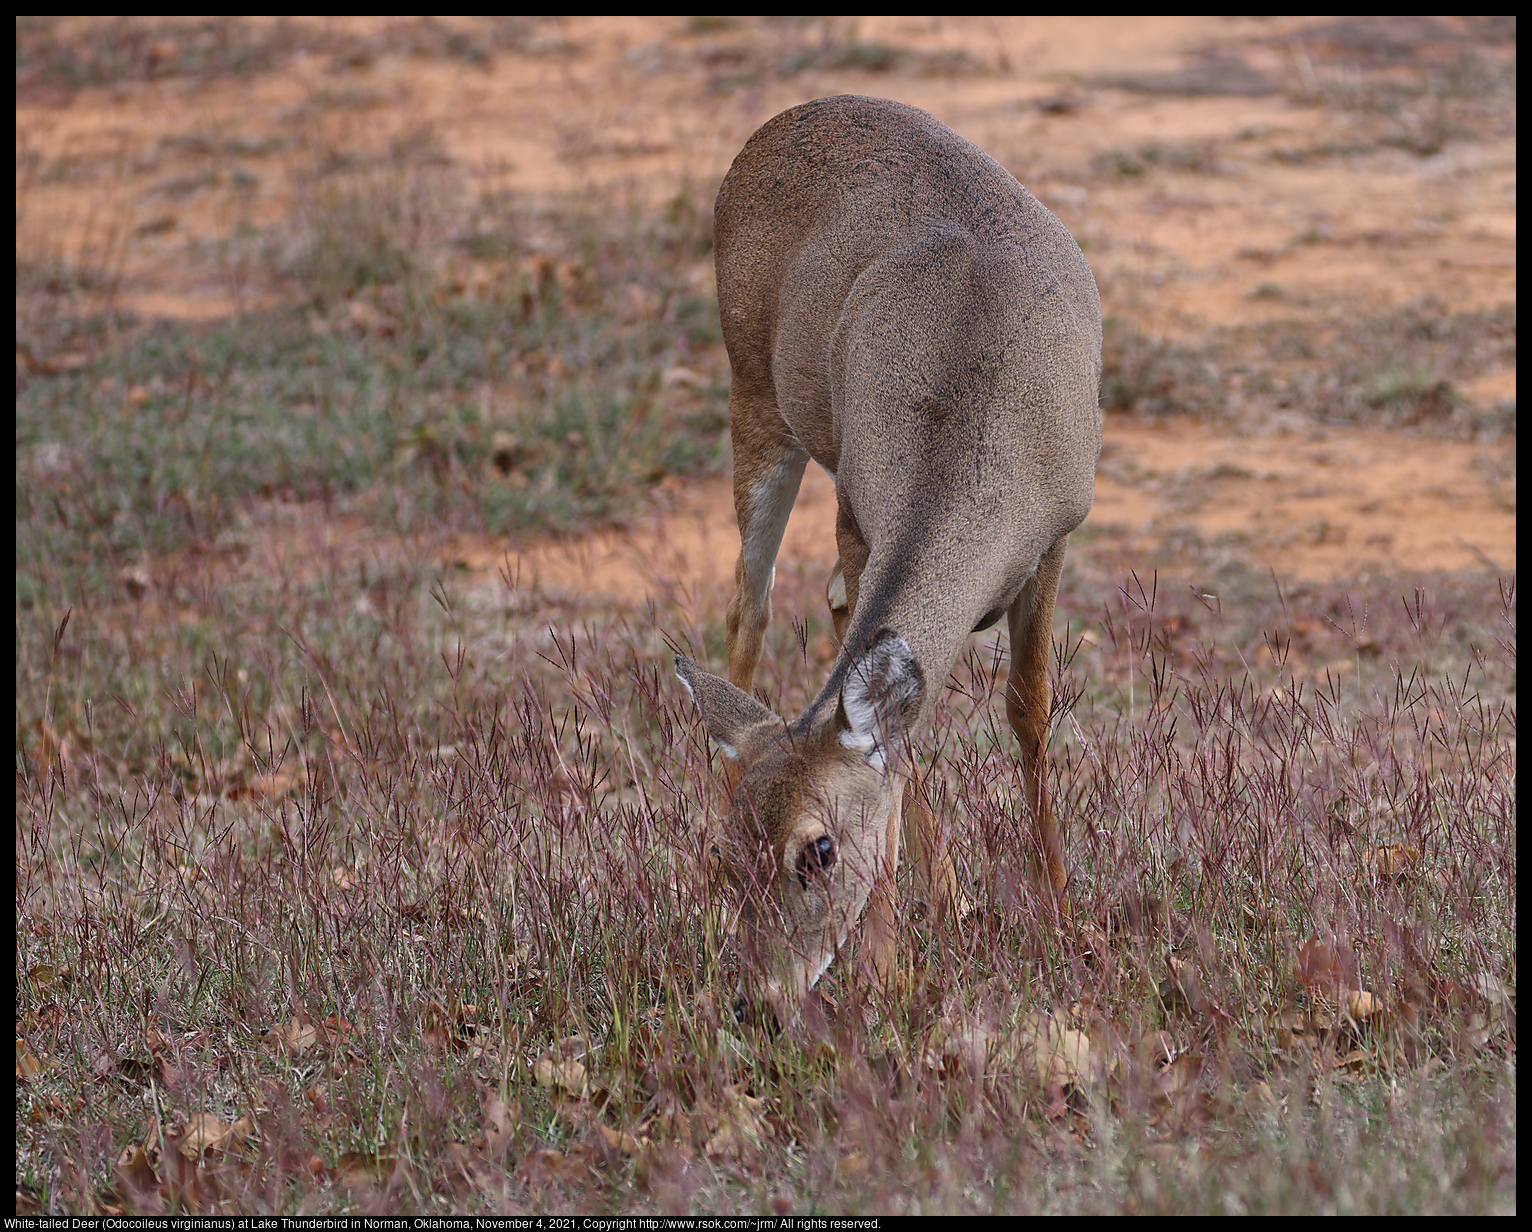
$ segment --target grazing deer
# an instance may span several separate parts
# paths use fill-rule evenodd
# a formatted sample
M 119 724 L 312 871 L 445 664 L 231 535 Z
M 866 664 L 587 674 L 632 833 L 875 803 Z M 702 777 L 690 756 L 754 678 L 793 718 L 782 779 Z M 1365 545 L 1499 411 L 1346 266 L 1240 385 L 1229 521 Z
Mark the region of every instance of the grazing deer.
M 903 812 L 916 814 L 910 833 L 935 898 L 954 899 L 957 884 L 913 780 L 913 753 L 969 635 L 1007 617 L 1012 651 L 1005 712 L 1021 746 L 1021 775 L 1043 877 L 1062 899 L 1067 873 L 1045 782 L 1051 623 L 1067 538 L 1090 511 L 1100 440 L 1101 309 L 1096 285 L 1083 254 L 1065 227 L 995 160 L 924 111 L 894 101 L 843 95 L 790 108 L 758 129 L 734 161 L 714 205 L 714 252 L 722 328 L 732 368 L 730 402 L 734 500 L 742 543 L 726 627 L 729 681 L 678 655 L 677 673 L 700 709 L 705 729 L 733 764 L 723 779 L 733 798 L 709 860 L 733 893 L 747 990 L 735 1013 L 768 1009 L 785 1026 L 871 900 L 864 953 L 875 977 L 887 987 L 895 971 L 894 882 Z M 826 685 L 804 712 L 787 723 L 750 695 L 770 613 L 775 559 L 807 462 L 812 458 L 835 477 L 838 561 L 826 591 L 840 649 Z

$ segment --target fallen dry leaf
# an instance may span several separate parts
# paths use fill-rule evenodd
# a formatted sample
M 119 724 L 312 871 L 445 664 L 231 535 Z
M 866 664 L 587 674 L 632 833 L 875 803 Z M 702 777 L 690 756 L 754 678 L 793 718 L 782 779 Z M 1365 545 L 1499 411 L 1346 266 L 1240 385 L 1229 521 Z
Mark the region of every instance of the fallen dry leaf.
M 34 1077 L 44 1069 L 44 1062 L 33 1051 L 25 1039 L 18 1035 L 16 1039 L 16 1078 L 28 1080 Z
M 578 1100 L 586 1099 L 590 1092 L 590 1084 L 583 1058 L 588 1050 L 584 1037 L 576 1035 L 565 1038 L 539 1054 L 533 1065 L 533 1075 L 538 1084 L 553 1091 L 560 1092 Z
M 63 1007 L 57 1003 L 50 1002 L 23 1013 L 16 1020 L 16 1034 L 27 1035 L 35 1031 L 59 1026 L 66 1020 L 67 1014 Z
M 114 1169 L 124 1207 L 146 1214 L 158 1213 L 161 1209 L 158 1193 L 159 1179 L 147 1152 L 141 1145 L 133 1144 L 124 1148 L 117 1158 Z
M 1089 1077 L 1095 1068 L 1089 1038 L 1083 1032 L 1066 1027 L 1041 1010 L 1023 1017 L 1011 1034 L 1004 1052 L 1020 1071 L 1043 1084 L 1079 1084 Z
M 1246 1090 L 1241 1098 L 1240 1109 L 1247 1118 L 1278 1110 L 1279 1104 L 1269 1084 L 1263 1081 L 1257 1081 Z
M 83 1098 L 77 1098 L 72 1106 L 66 1106 L 57 1094 L 49 1094 L 46 1104 L 41 1102 L 35 1103 L 27 1117 L 27 1124 L 32 1125 L 40 1125 L 46 1123 L 50 1117 L 59 1118 L 75 1114 L 84 1104 Z
M 38 964 L 28 969 L 28 977 L 40 995 L 53 990 L 59 986 L 68 984 L 72 974 L 71 969 L 68 965 Z
M 1349 946 L 1341 943 L 1334 937 L 1324 943 L 1316 935 L 1304 942 L 1297 955 L 1294 974 L 1300 984 L 1315 991 L 1335 997 L 1358 987 L 1355 955 Z
M 1363 858 L 1363 873 L 1382 879 L 1396 879 L 1413 870 L 1420 860 L 1420 848 L 1409 844 L 1393 844 L 1376 847 L 1366 852 Z
M 335 1174 L 342 1183 L 351 1187 L 384 1183 L 392 1176 L 395 1166 L 395 1158 L 392 1153 L 386 1152 L 346 1152 L 338 1159 Z
M 596 1131 L 611 1150 L 624 1155 L 632 1155 L 637 1153 L 640 1148 L 640 1142 L 629 1132 L 614 1129 L 604 1124 L 598 1123 L 595 1127 Z
M 448 1142 L 444 1150 L 442 1163 L 449 1175 L 461 1183 L 454 1186 L 459 1190 L 468 1187 L 487 1192 L 490 1182 L 490 1176 L 479 1153 L 464 1143 L 454 1140 Z
M 738 1158 L 749 1152 L 757 1150 L 770 1133 L 762 1100 L 748 1095 L 740 1084 L 724 1087 L 719 1105 L 709 1107 L 706 1114 L 710 1123 L 717 1126 L 704 1148 L 706 1155 L 713 1157 Z
M 207 1151 L 222 1152 L 247 1140 L 253 1131 L 253 1124 L 248 1115 L 230 1124 L 206 1112 L 192 1115 L 176 1134 L 170 1135 L 176 1140 L 177 1150 L 186 1158 L 197 1158 Z
M 295 1056 L 301 1055 L 317 1045 L 321 1038 L 321 1031 L 316 1025 L 303 1023 L 297 1018 L 286 1024 L 278 1024 L 267 1033 L 263 1041 L 267 1047 L 275 1049 L 284 1047 Z
M 493 1088 L 474 1079 L 474 1084 L 480 1096 L 485 1126 L 484 1138 L 479 1148 L 488 1159 L 495 1161 L 502 1159 L 508 1150 L 512 1137 L 512 1115 L 510 1109 Z

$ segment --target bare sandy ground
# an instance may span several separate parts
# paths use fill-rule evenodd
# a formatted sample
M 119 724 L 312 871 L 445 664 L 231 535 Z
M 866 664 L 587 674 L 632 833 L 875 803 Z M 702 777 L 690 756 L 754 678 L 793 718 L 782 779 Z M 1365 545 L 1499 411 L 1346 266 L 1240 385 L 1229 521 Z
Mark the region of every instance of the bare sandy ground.
M 800 100 L 841 91 L 891 96 L 928 109 L 1003 161 L 1079 238 L 1103 288 L 1104 309 L 1150 337 L 1193 342 L 1209 329 L 1318 310 L 1370 312 L 1432 297 L 1443 313 L 1515 304 L 1515 126 L 1484 124 L 1431 149 L 1429 100 L 1384 117 L 1330 105 L 1325 90 L 1298 85 L 1342 81 L 1345 73 L 1409 74 L 1431 58 L 1459 55 L 1470 30 L 1457 19 L 1402 19 L 1378 28 L 1285 18 L 863 18 L 859 22 L 710 24 L 674 18 L 606 17 L 539 22 L 480 62 L 409 54 L 395 18 L 335 18 L 303 22 L 317 49 L 237 80 L 154 76 L 139 80 L 59 94 L 18 88 L 18 254 L 82 252 L 120 233 L 120 301 L 146 314 L 208 319 L 232 311 L 241 289 L 199 254 L 233 227 L 273 224 L 292 209 L 291 149 L 316 139 L 364 150 L 429 129 L 454 174 L 548 203 L 589 191 L 656 206 L 685 191 L 707 200 L 738 148 L 763 120 Z M 1515 438 L 1475 442 L 1274 417 L 1237 432 L 1179 420 L 1107 419 L 1094 511 L 1074 551 L 1147 566 L 1178 537 L 1294 578 L 1323 579 L 1380 571 L 1515 569 Z M 457 542 L 458 562 L 488 572 L 505 562 L 537 584 L 631 604 L 686 577 L 726 585 L 738 545 L 726 480 L 667 487 L 648 518 L 575 544 L 530 538 Z M 812 467 L 784 551 L 829 571 L 833 492 Z M 1514 365 L 1462 381 L 1461 392 L 1478 405 L 1515 400 Z M 1153 144 L 1168 153 L 1154 174 L 1103 176 L 1101 163 Z M 900 55 L 876 72 L 846 49 L 899 48 Z M 1478 47 L 1484 56 L 1514 57 L 1514 34 Z M 241 180 L 221 149 L 256 173 Z

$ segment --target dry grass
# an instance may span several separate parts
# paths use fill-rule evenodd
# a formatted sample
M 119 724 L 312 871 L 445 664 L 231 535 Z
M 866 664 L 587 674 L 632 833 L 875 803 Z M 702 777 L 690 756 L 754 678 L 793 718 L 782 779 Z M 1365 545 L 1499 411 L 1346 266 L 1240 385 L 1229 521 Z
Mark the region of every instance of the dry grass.
M 1362 314 L 1336 306 L 1287 321 L 1207 331 L 1194 346 L 1147 337 L 1116 316 L 1106 319 L 1102 397 L 1104 409 L 1149 417 L 1192 416 L 1257 432 L 1283 416 L 1291 423 L 1295 413 L 1322 423 L 1379 426 L 1479 441 L 1516 435 L 1515 401 L 1477 409 L 1457 388 L 1486 370 L 1515 361 L 1514 308 L 1450 313 L 1428 296 L 1399 309 Z M 1281 289 L 1271 286 L 1268 293 L 1281 299 Z
M 1514 597 L 1460 584 L 1367 607 L 1337 589 L 1266 598 L 1239 584 L 1172 602 L 1130 582 L 1094 621 L 1071 623 L 1059 675 L 1054 782 L 1070 832 L 1077 917 L 1062 929 L 1032 891 L 1010 746 L 995 709 L 997 646 L 979 646 L 958 674 L 933 739 L 932 780 L 975 906 L 961 923 L 910 916 L 906 939 L 915 992 L 893 1005 L 871 999 L 843 958 L 798 1027 L 775 1041 L 737 1037 L 727 1014 L 730 960 L 708 945 L 698 853 L 718 800 L 696 720 L 669 679 L 667 636 L 717 648 L 718 626 L 685 632 L 672 611 L 639 620 L 595 613 L 555 629 L 519 615 L 525 592 L 462 590 L 419 560 L 375 566 L 364 592 L 340 553 L 278 578 L 232 580 L 203 565 L 156 587 L 133 608 L 97 596 L 60 623 L 41 606 L 18 612 L 18 1185 L 27 1204 L 48 1210 L 1137 1211 L 1485 1211 L 1515 1206 L 1515 956 Z M 786 576 L 778 594 L 807 624 L 775 630 L 768 695 L 785 710 L 801 705 L 826 668 L 813 578 Z
M 974 907 L 962 921 L 907 911 L 908 997 L 880 1002 L 841 957 L 800 1022 L 775 1040 L 740 1036 L 727 1013 L 733 957 L 713 936 L 699 857 L 719 805 L 708 748 L 668 664 L 674 646 L 721 661 L 723 594 L 698 596 L 706 624 L 657 605 L 642 613 L 564 606 L 507 576 L 484 588 L 443 563 L 451 531 L 580 526 L 625 517 L 658 481 L 719 466 L 725 372 L 707 267 L 705 193 L 683 190 L 658 214 L 599 199 L 557 211 L 456 184 L 429 130 L 365 155 L 305 137 L 286 154 L 298 208 L 280 224 L 230 233 L 206 259 L 241 291 L 237 318 L 201 327 L 139 321 L 116 302 L 128 221 L 104 218 L 76 249 L 18 265 L 16 781 L 17 1207 L 26 1213 L 614 1212 L 1478 1213 L 1516 1208 L 1515 582 L 1434 576 L 1282 591 L 1235 568 L 1185 590 L 1069 572 L 1061 599 L 1052 774 L 1073 867 L 1074 921 L 1053 919 L 1031 883 L 1009 734 L 994 703 L 1003 645 L 983 639 L 959 669 L 923 756 Z M 161 76 L 242 74 L 294 51 L 292 28 L 124 24 L 86 49 L 49 22 L 18 26 L 18 90 Z M 1350 338 L 1323 406 L 1462 429 L 1449 383 L 1509 336 L 1509 320 L 1453 320 L 1401 356 L 1409 314 Z M 786 713 L 817 691 L 830 661 L 822 582 L 783 561 L 761 688 Z M 1231 412 L 1204 359 L 1118 333 L 1108 400 L 1142 409 Z M 881 62 L 908 56 L 827 21 L 718 62 L 716 90 L 801 67 L 785 53 Z M 428 20 L 389 29 L 415 55 L 477 59 L 536 39 L 532 25 L 486 26 L 477 41 Z M 377 48 L 335 34 L 326 55 L 364 58 Z M 733 46 L 729 25 L 693 31 Z

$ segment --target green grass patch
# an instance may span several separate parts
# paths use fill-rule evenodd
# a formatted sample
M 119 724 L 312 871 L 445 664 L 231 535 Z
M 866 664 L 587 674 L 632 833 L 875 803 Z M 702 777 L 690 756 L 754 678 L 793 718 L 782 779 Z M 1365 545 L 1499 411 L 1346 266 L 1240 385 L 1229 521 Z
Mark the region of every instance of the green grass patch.
M 1147 336 L 1122 318 L 1109 316 L 1104 323 L 1102 402 L 1104 410 L 1151 416 L 1184 414 L 1229 424 L 1257 420 L 1275 408 L 1292 408 L 1323 421 L 1378 427 L 1406 426 L 1451 436 L 1490 437 L 1516 433 L 1514 404 L 1482 410 L 1467 403 L 1454 384 L 1514 363 L 1516 330 L 1514 307 L 1452 313 L 1430 298 L 1375 314 L 1316 314 L 1244 326 L 1215 328 L 1194 344 Z

